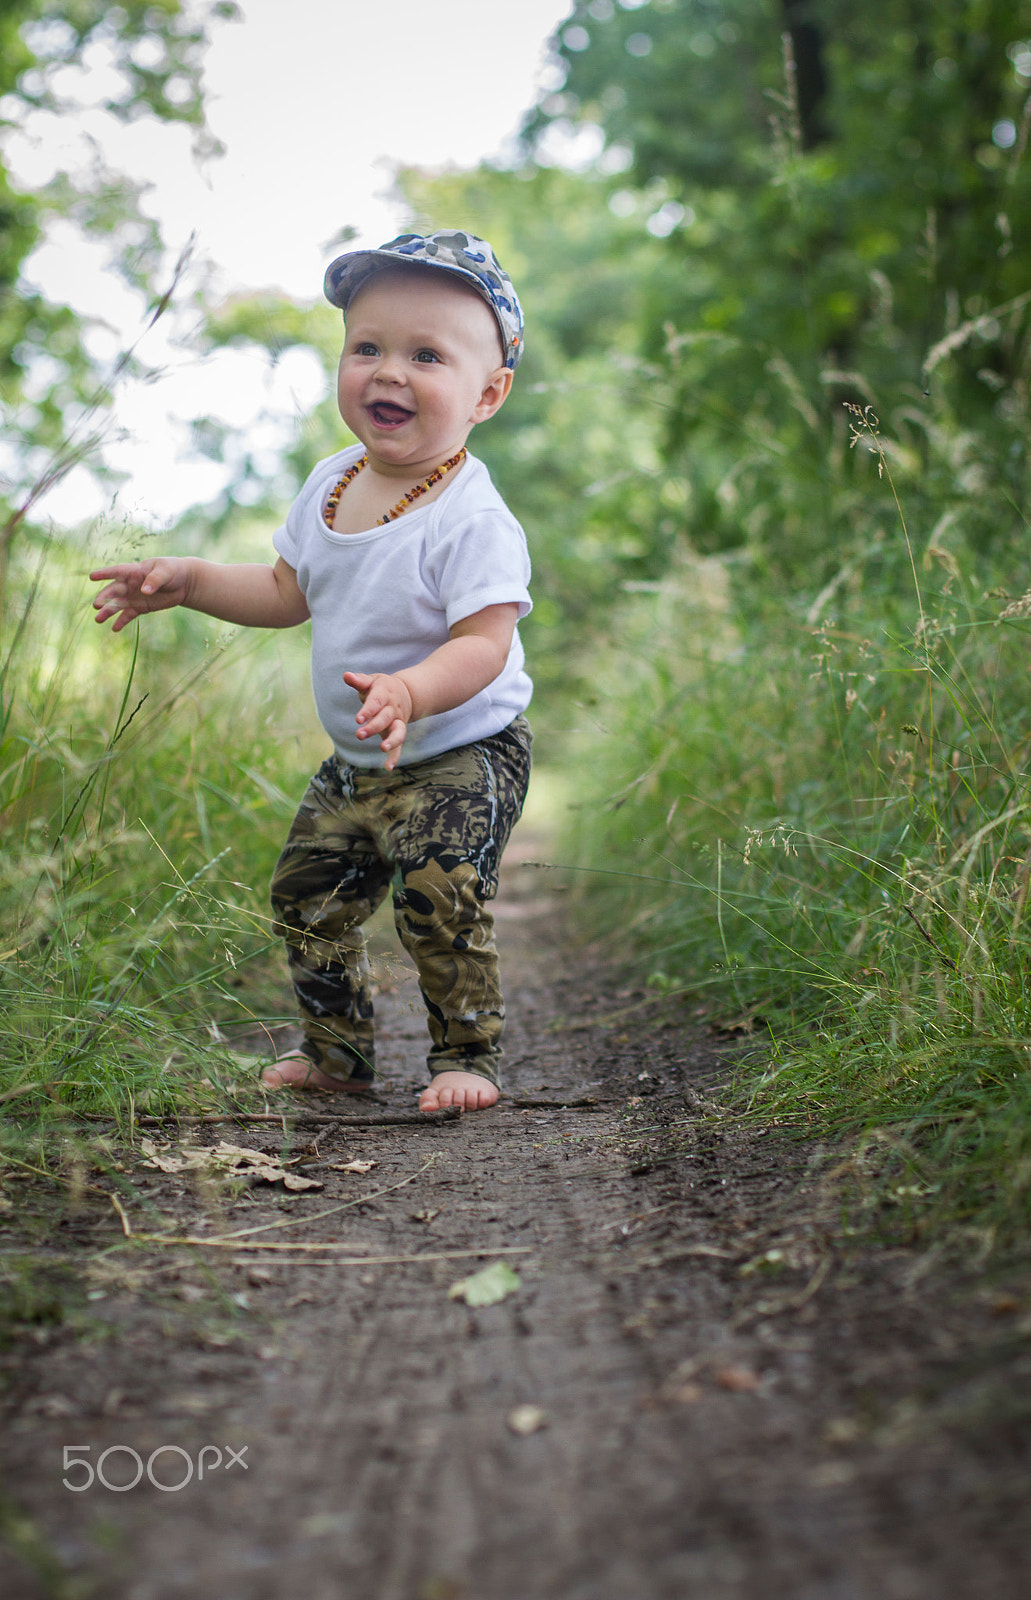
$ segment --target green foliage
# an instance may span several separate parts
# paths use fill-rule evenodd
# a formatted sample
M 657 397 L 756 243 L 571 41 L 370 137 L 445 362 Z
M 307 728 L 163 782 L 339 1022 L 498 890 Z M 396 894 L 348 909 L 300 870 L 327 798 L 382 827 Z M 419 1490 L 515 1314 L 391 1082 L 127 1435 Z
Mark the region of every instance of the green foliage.
M 581 864 L 606 871 L 592 892 L 618 904 L 620 924 L 668 989 L 672 973 L 686 992 L 707 994 L 718 1012 L 773 1040 L 774 1065 L 759 1063 L 744 1076 L 745 1089 L 764 1116 L 836 1132 L 890 1127 L 894 1140 L 877 1143 L 883 1177 L 907 1189 L 909 1209 L 975 1217 L 1009 1239 L 1031 1223 L 1031 1140 L 1025 1124 L 1031 1044 L 1031 937 L 1025 916 L 1031 860 L 1031 785 L 1028 778 L 1026 545 L 1019 529 L 988 556 L 964 531 L 963 496 L 954 490 L 920 523 L 908 516 L 907 491 L 922 481 L 922 463 L 860 414 L 852 419 L 865 486 L 848 473 L 831 482 L 830 511 L 853 529 L 832 579 L 819 590 L 760 586 L 754 566 L 684 551 L 656 592 L 629 600 L 613 631 L 626 671 L 598 698 L 601 733 L 580 752 L 586 793 L 576 819 Z M 602 747 L 616 766 L 597 780 Z M 939 419 L 942 444 L 951 436 L 947 417 Z
M 271 941 L 266 885 L 285 824 L 295 809 L 289 794 L 312 759 L 293 702 L 307 694 L 305 641 L 251 633 L 232 643 L 232 631 L 188 613 L 175 612 L 138 661 L 133 641 L 93 628 L 81 576 L 82 555 L 72 547 L 34 545 L 32 570 L 26 541 L 12 574 L 12 587 L 23 599 L 3 666 L 0 795 L 5 844 L 0 890 L 4 935 L 0 958 L 0 1108 L 8 1122 L 71 1107 L 120 1114 L 131 1105 L 160 1109 L 185 1100 L 221 1100 L 246 1088 L 247 1070 L 228 1053 L 222 1028 L 268 1016 L 267 979 L 260 962 Z
M 272 518 L 279 516 L 317 462 L 354 441 L 340 418 L 336 402 L 336 375 L 344 333 L 340 313 L 326 302 L 299 304 L 277 294 L 238 294 L 208 313 L 202 340 L 206 349 L 243 348 L 262 352 L 273 367 L 290 348 L 303 347 L 317 354 L 326 376 L 327 392 L 323 401 L 306 416 L 295 442 L 270 475 L 266 459 L 255 461 L 244 439 L 239 465 L 229 481 L 218 505 L 208 505 L 185 522 L 203 528 L 204 536 L 226 536 L 260 504 Z M 222 459 L 220 426 L 200 417 L 194 423 L 195 444 L 203 450 L 205 438 L 210 438 L 215 458 Z
M 5 93 L 12 89 L 29 104 L 64 109 L 62 90 L 53 81 L 61 66 L 78 64 L 84 52 L 97 43 L 110 49 L 119 76 L 117 88 L 104 107 L 125 120 L 135 120 L 145 109 L 162 120 L 203 124 L 203 110 L 200 83 L 201 56 L 206 40 L 206 25 L 211 18 L 229 19 L 238 15 L 237 8 L 226 0 L 195 10 L 176 0 L 124 0 L 115 8 L 94 0 L 24 0 L 5 9 L 18 32 L 5 72 Z
M 7 455 L 2 499 L 15 519 L 0 531 L 0 560 L 18 522 L 17 506 L 66 445 L 77 413 L 104 405 L 106 379 L 88 353 L 79 321 L 70 309 L 24 289 L 19 280 L 23 265 L 54 219 L 70 220 L 86 236 L 109 241 L 111 268 L 152 302 L 158 298 L 157 279 L 163 265 L 159 230 L 139 211 L 139 187 L 105 169 L 99 159 L 91 175 L 74 179 L 61 172 L 35 193 L 20 190 L 0 155 L 0 398 Z M 216 148 L 203 129 L 201 61 L 211 20 L 235 17 L 237 8 L 223 0 L 198 7 L 171 0 L 128 0 L 114 7 L 92 0 L 22 0 L 4 6 L 0 22 L 0 96 L 4 97 L 0 130 L 19 128 L 41 111 L 60 118 L 74 113 L 73 89 L 84 52 L 99 55 L 111 67 L 116 88 L 103 108 L 119 120 L 131 121 L 147 115 L 195 127 L 198 147 L 209 152 Z
M 718 486 L 750 465 L 770 437 L 805 457 L 803 473 L 815 483 L 826 475 L 825 429 L 840 425 L 842 402 L 874 403 L 882 414 L 904 410 L 917 433 L 933 425 L 926 394 L 935 341 L 955 339 L 947 369 L 947 397 L 965 426 L 987 427 L 999 497 L 1023 491 L 1027 468 L 1026 411 L 1017 377 L 1022 369 L 1031 220 L 1031 169 L 1023 159 L 1029 127 L 1031 56 L 1018 30 L 1031 31 L 1031 13 L 999 4 L 920 0 L 863 13 L 842 4 L 814 8 L 749 0 L 716 7 L 703 0 L 674 0 L 626 10 L 595 1 L 579 5 L 556 46 L 567 81 L 528 121 L 530 144 L 569 118 L 599 125 L 612 149 L 628 151 L 631 178 L 650 199 L 653 226 L 668 234 L 669 268 L 648 297 L 644 331 L 647 351 L 669 385 L 666 459 L 689 483 L 696 506 L 690 533 L 706 550 L 733 547 L 748 537 L 734 506 L 719 503 Z M 813 559 L 815 543 L 832 552 L 827 529 L 796 544 L 794 516 L 779 536 L 779 558 L 795 580 Z
M 528 120 L 527 145 L 544 153 L 555 128 L 571 121 L 598 125 L 607 143 L 595 181 L 616 210 L 659 235 L 636 313 L 656 463 L 649 492 L 667 505 L 667 534 L 644 581 L 625 581 L 583 670 L 594 686 L 573 766 L 579 801 L 571 848 L 625 944 L 662 992 L 690 992 L 766 1041 L 740 1079 L 758 1113 L 810 1130 L 857 1134 L 855 1189 L 905 1223 L 962 1218 L 998 1239 L 1026 1238 L 1031 1215 L 1031 1136 L 1027 1135 L 1031 944 L 1025 925 L 1031 836 L 1026 719 L 1029 317 L 1027 140 L 1031 13 L 996 4 L 892 5 L 865 16 L 846 6 L 671 0 L 624 6 L 579 3 L 555 46 L 567 80 Z

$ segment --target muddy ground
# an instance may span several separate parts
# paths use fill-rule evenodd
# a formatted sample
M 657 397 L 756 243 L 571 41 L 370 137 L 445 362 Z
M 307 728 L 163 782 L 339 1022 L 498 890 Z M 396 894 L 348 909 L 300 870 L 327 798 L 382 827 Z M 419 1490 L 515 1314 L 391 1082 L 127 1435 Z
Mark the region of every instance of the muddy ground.
M 1027 1600 L 1031 1554 L 1031 1284 L 926 1245 L 850 1240 L 828 1176 L 832 1153 L 748 1125 L 712 1104 L 729 1069 L 703 1019 L 610 976 L 597 951 L 572 938 L 557 877 L 519 863 L 536 848 L 526 836 L 510 856 L 499 916 L 509 995 L 507 1097 L 490 1112 L 443 1123 L 409 1123 L 422 1074 L 423 1028 L 413 981 L 392 962 L 380 1006 L 382 1087 L 377 1101 L 330 1097 L 290 1104 L 288 1120 L 142 1129 L 157 1145 L 232 1143 L 287 1160 L 323 1187 L 299 1191 L 138 1165 L 148 1204 L 126 1200 L 124 1228 L 98 1178 L 77 1201 L 44 1180 L 10 1184 L 1 1243 L 9 1275 L 32 1259 L 37 1296 L 3 1356 L 4 1600 L 551 1600 Z M 477 1306 L 449 1293 L 457 1283 L 498 1262 L 514 1271 L 497 1303 Z M 162 1244 L 126 1240 L 123 1229 L 165 1236 Z M 41 1268 L 65 1319 L 38 1292 Z

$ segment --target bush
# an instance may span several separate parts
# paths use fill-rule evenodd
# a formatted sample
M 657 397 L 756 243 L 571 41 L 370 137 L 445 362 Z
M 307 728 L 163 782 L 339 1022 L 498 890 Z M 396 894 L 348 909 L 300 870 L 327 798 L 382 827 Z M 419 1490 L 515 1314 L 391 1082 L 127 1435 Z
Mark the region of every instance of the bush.
M 659 986 L 706 993 L 740 1024 L 764 1031 L 772 1047 L 743 1069 L 739 1089 L 762 1116 L 812 1131 L 867 1135 L 868 1160 L 912 1209 L 971 1219 L 1001 1238 L 1024 1234 L 1031 1219 L 1031 938 L 1027 922 L 1031 858 L 1031 798 L 1028 791 L 1027 667 L 1030 609 L 1023 521 L 971 464 L 991 461 L 994 440 L 959 434 L 940 394 L 930 438 L 934 470 L 905 437 L 884 434 L 871 411 L 849 407 L 854 446 L 868 462 L 867 482 L 844 462 L 830 463 L 811 515 L 839 531 L 836 569 L 803 592 L 776 578 L 760 546 L 723 558 L 699 557 L 687 546 L 665 580 L 628 596 L 616 632 L 617 673 L 597 664 L 599 734 L 586 736 L 580 754 L 587 801 L 574 815 L 578 863 L 604 870 L 590 892 L 619 902 L 619 927 L 645 942 L 647 966 Z M 784 499 L 797 507 L 801 484 L 784 461 Z M 906 525 L 909 490 L 920 504 L 916 527 Z M 762 526 L 775 529 L 779 507 L 766 501 Z M 965 461 L 968 476 L 944 470 L 949 459 Z

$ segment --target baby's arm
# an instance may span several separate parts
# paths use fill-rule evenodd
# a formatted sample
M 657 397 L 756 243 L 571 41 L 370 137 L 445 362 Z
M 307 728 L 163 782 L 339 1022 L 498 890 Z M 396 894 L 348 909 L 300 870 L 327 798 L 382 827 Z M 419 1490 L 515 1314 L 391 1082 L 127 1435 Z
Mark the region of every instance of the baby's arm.
M 359 740 L 381 734 L 380 748 L 387 753 L 387 771 L 395 768 L 409 723 L 449 710 L 466 702 L 497 678 L 507 660 L 520 607 L 515 602 L 489 606 L 455 624 L 449 631 L 449 640 L 416 666 L 393 674 L 344 673 L 344 681 L 358 692 L 364 704 L 357 717 Z
M 310 611 L 297 583 L 295 570 L 279 557 L 274 567 L 255 564 L 218 564 L 195 558 L 160 557 L 91 571 L 90 580 L 108 582 L 93 600 L 98 624 L 114 616 L 113 631 L 118 631 L 143 614 L 180 605 L 237 625 L 275 628 L 293 626 L 307 619 Z

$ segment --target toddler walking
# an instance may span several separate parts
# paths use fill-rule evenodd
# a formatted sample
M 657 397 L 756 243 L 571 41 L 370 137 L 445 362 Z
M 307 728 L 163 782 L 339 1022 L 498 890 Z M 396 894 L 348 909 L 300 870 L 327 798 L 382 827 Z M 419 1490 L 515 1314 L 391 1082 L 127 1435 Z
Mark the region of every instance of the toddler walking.
M 344 312 L 345 336 L 338 374 L 339 413 L 359 442 L 318 463 L 274 536 L 275 566 L 162 557 L 97 570 L 96 620 L 118 631 L 144 613 L 183 605 L 233 624 L 283 628 L 311 620 L 312 676 L 317 712 L 334 750 L 309 783 L 273 877 L 275 928 L 285 940 L 304 1043 L 262 1073 L 268 1088 L 359 1090 L 374 1081 L 373 1006 L 362 925 L 392 889 L 395 926 L 417 968 L 431 1039 L 421 1110 L 486 1108 L 497 1100 L 504 1014 L 491 909 L 502 851 L 524 804 L 532 738 L 523 714 L 532 695 L 516 624 L 530 610 L 529 563 L 523 531 L 466 445 L 470 431 L 504 404 L 522 351 L 523 316 L 515 291 L 487 242 L 461 231 L 404 235 L 377 249 L 353 251 L 332 262 L 324 292 Z

